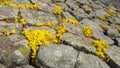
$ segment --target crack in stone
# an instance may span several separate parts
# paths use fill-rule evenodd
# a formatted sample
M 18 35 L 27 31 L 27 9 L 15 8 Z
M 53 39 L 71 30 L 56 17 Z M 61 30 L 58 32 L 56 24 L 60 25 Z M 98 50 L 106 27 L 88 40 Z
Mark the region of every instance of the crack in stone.
M 71 44 L 66 41 L 64 41 L 63 44 L 66 45 L 73 47 L 75 50 L 85 52 L 83 53 L 90 54 L 96 56 L 94 52 L 88 50 L 84 47 L 79 47 Z M 111 68 L 120 68 L 120 66 L 117 64 L 110 58 L 111 59 L 107 62 L 103 61 L 104 62 Z M 77 66 L 77 62 L 76 60 L 74 68 L 79 68 Z M 109 55 L 108 54 L 108 56 L 109 56 Z M 98 58 L 99 58 L 99 57 L 98 56 Z

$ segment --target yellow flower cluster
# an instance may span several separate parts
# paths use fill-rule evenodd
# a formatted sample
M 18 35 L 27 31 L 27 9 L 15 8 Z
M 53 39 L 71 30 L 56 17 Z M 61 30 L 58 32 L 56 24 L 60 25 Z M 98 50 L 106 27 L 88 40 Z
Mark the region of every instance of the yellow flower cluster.
M 110 8 L 110 9 L 107 10 L 108 13 L 113 14 L 117 14 L 117 11 Z
M 17 7 L 21 10 L 26 9 L 24 8 L 36 9 L 40 6 L 38 5 L 40 4 L 36 3 L 32 5 L 28 4 L 17 4 L 13 3 L 8 0 L 4 0 L 0 2 L 0 5 L 9 6 L 13 7 Z
M 58 43 L 60 43 L 64 41 L 62 36 L 63 34 L 64 33 L 68 30 L 67 27 L 66 27 L 63 25 L 59 25 L 59 27 L 58 25 L 56 29 L 57 31 L 56 37 L 58 38 Z
M 105 61 L 108 61 L 109 59 L 107 55 L 105 55 L 106 50 L 107 52 L 108 43 L 103 40 L 94 40 L 93 43 L 95 45 L 97 53 L 96 51 L 96 55 Z
M 120 34 L 120 27 L 117 28 L 117 29 Z
M 53 22 L 47 22 L 43 23 L 40 22 L 36 23 L 36 26 L 40 27 L 43 26 L 47 26 L 51 27 L 55 25 L 55 23 Z
M 32 5 L 28 4 L 19 4 L 18 6 L 20 10 L 22 10 L 28 8 L 32 9 L 36 9 L 40 6 L 38 5 L 40 4 L 36 3 Z
M 14 7 L 18 6 L 17 5 L 13 3 L 8 0 L 4 0 L 0 2 L 0 5 L 9 6 Z
M 79 24 L 79 22 L 77 20 L 73 19 L 72 19 L 65 18 L 60 21 L 62 22 L 67 22 L 73 24 Z
M 105 24 L 104 24 L 99 25 L 103 28 L 101 29 L 108 30 L 108 26 Z
M 92 30 L 93 30 L 92 27 L 88 26 L 85 26 L 82 30 L 83 34 L 87 37 L 93 37 Z
M 8 35 L 16 33 L 16 31 L 17 30 L 13 29 L 10 31 L 6 29 L 4 29 L 3 32 L 6 36 L 10 36 Z
M 52 35 L 53 34 L 49 32 L 51 31 L 45 30 L 35 30 L 29 31 L 31 30 L 26 30 L 21 33 L 25 35 L 25 36 L 29 41 L 29 43 L 28 43 L 32 51 L 32 53 L 31 58 L 34 59 L 35 58 L 37 53 L 36 53 L 38 50 L 40 46 L 40 45 L 44 45 L 42 46 L 47 45 L 53 43 L 57 43 L 57 39 Z
M 63 11 L 64 10 L 60 9 L 62 8 L 56 5 L 55 7 L 54 5 L 53 13 L 57 15 L 61 14 Z
M 107 21 L 108 20 L 107 15 L 102 15 L 104 16 L 100 16 L 99 19 L 105 21 Z
M 15 22 L 18 22 L 22 24 L 22 25 L 26 25 L 27 23 L 25 19 L 20 17 L 21 16 L 17 16 L 15 19 Z

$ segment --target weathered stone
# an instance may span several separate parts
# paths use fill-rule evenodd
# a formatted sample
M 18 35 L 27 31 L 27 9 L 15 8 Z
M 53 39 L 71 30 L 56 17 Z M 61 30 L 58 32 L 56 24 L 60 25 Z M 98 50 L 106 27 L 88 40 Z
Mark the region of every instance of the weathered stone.
M 76 67 L 77 68 L 110 68 L 108 65 L 96 56 L 90 54 L 86 54 L 82 52 L 80 52 L 77 60 Z
M 120 46 L 120 38 L 116 38 L 115 41 L 116 39 L 117 46 Z
M 24 39 L 24 36 L 22 35 L 10 35 L 9 37 L 11 41 L 16 42 Z
M 103 9 L 98 9 L 100 10 L 96 10 L 96 16 L 99 17 L 105 15 L 110 15 Z
M 41 64 L 39 63 L 43 63 L 42 64 L 51 68 L 51 67 L 56 68 L 74 68 L 74 65 L 76 61 L 77 55 L 77 51 L 76 51 L 71 47 L 64 45 L 60 44 L 62 45 L 51 44 L 51 45 L 41 47 L 38 52 L 37 58 L 36 59 L 36 63 L 39 68 Z
M 16 33 L 14 34 L 20 34 L 23 27 L 22 24 L 18 23 L 8 23 L 1 21 L 0 20 L 0 25 L 1 29 L 0 27 L 0 32 L 3 32 L 4 29 L 6 29 L 10 31 L 10 33 L 12 29 L 15 29 Z
M 115 37 L 120 36 L 119 32 L 118 31 L 114 25 L 110 26 L 108 26 L 108 29 L 107 34 L 110 38 L 115 39 Z
M 27 64 L 28 62 L 30 50 L 29 47 L 27 47 L 24 45 L 18 43 L 14 43 L 8 38 L 10 37 L 3 36 L 1 37 L 0 38 L 0 62 L 4 64 L 9 67 L 14 66 L 12 67 L 19 65 Z
M 21 16 L 26 19 L 27 23 L 33 25 L 34 25 L 39 22 L 48 22 L 46 21 L 51 22 L 55 22 L 56 24 L 57 20 L 53 14 L 51 14 L 39 11 L 39 12 L 35 10 L 25 9 L 21 11 Z
M 113 46 L 109 46 L 108 49 L 107 53 L 114 62 L 120 66 L 120 48 L 114 45 Z
M 92 31 L 92 32 L 95 39 L 101 39 L 107 42 L 109 43 L 107 44 L 114 44 L 114 41 L 110 38 L 103 34 L 103 32 L 99 32 L 98 30 L 96 30 Z
M 17 17 L 17 16 L 19 9 L 15 7 L 3 6 L 1 7 L 0 8 L 0 15 L 8 16 L 9 18 L 13 18 Z
M 28 0 L 21 0 L 23 1 L 19 0 L 11 0 L 13 3 L 18 4 L 30 4 L 30 1 Z
M 60 3 L 62 2 L 58 3 L 55 3 L 63 9 L 63 10 L 67 11 L 71 11 L 71 10 L 66 3 Z
M 2 64 L 0 64 L 0 68 L 8 68 Z
M 67 0 L 66 3 L 69 7 L 71 9 L 75 10 L 79 9 L 79 8 L 76 2 L 72 0 Z
M 95 22 L 91 20 L 87 19 L 83 19 L 80 24 L 82 27 L 89 26 L 93 28 L 93 32 L 95 30 L 102 32 L 103 32 L 103 29 L 100 27 L 98 22 Z
M 93 40 L 89 38 L 83 37 L 85 36 L 75 35 L 71 33 L 65 33 L 63 34 L 63 38 L 67 43 L 71 44 L 72 47 L 84 48 L 90 52 L 95 52 L 96 51 L 96 47 L 95 49 L 94 45 L 92 45 L 92 42 Z M 86 43 L 86 41 L 87 41 L 87 42 Z
M 56 31 L 55 30 L 49 27 L 45 26 L 39 27 L 33 27 L 35 26 L 31 27 L 33 26 L 25 28 L 23 29 L 26 30 L 46 30 L 50 31 L 55 37 Z
M 63 12 L 64 17 L 70 19 L 76 19 L 68 12 Z
M 41 2 L 39 3 L 40 5 L 41 6 L 37 8 L 40 8 L 38 9 L 44 12 L 53 13 L 53 6 L 51 6 L 45 3 Z
M 120 17 L 116 17 L 114 18 L 115 22 L 113 22 L 120 25 Z
M 23 65 L 22 68 L 36 68 L 31 65 Z

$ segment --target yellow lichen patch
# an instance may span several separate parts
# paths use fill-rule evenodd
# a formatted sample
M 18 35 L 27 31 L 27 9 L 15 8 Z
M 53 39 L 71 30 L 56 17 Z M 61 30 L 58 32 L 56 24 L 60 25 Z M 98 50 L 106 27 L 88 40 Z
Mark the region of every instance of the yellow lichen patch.
M 110 8 L 110 9 L 107 10 L 108 13 L 112 14 L 116 14 L 117 13 L 116 10 L 114 10 Z
M 63 34 L 64 33 L 69 29 L 63 25 L 59 25 L 59 27 L 58 25 L 56 29 L 57 33 L 56 36 L 58 39 L 58 43 L 60 43 L 64 41 L 62 36 Z
M 105 21 L 107 21 L 108 20 L 107 15 L 102 15 L 104 16 L 100 16 L 99 19 Z
M 99 25 L 103 28 L 101 29 L 108 30 L 108 26 L 105 24 L 104 24 Z
M 5 29 L 4 28 L 3 33 L 7 36 L 11 35 L 10 34 L 9 30 Z
M 106 54 L 105 56 L 105 52 L 106 52 L 108 47 L 108 43 L 103 40 L 94 40 L 93 43 L 95 45 L 96 49 L 96 55 L 105 61 L 108 61 L 109 59 L 109 58 Z
M 64 18 L 59 21 L 61 22 L 65 22 L 73 24 L 79 24 L 79 22 L 77 20 L 73 19 Z
M 56 5 L 55 4 L 53 11 L 54 14 L 58 15 L 62 13 L 64 11 L 60 8 L 62 7 L 60 7 Z
M 83 34 L 87 37 L 93 37 L 92 30 L 93 30 L 92 27 L 88 26 L 85 26 L 82 30 Z
M 29 41 L 29 43 L 28 43 L 31 49 L 32 49 L 32 53 L 31 57 L 33 60 L 36 56 L 36 53 L 38 50 L 40 46 L 44 46 L 52 43 L 57 43 L 57 39 L 53 36 L 51 32 L 47 30 L 35 30 L 29 31 L 31 30 L 26 30 L 21 33 L 25 35 L 25 36 Z

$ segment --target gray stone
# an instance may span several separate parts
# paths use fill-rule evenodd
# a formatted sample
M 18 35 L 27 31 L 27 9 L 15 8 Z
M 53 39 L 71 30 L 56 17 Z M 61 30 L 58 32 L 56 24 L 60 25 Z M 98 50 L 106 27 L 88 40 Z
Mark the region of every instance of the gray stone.
M 76 19 L 68 12 L 63 12 L 64 17 L 70 19 Z
M 66 3 L 68 6 L 69 4 L 69 8 L 72 9 L 76 10 L 79 9 L 79 8 L 76 2 L 72 0 L 67 0 Z
M 19 0 L 11 0 L 13 3 L 18 4 L 30 4 L 30 1 L 28 0 L 21 0 L 23 1 Z
M 6 29 L 10 31 L 10 33 L 12 29 L 15 29 L 16 33 L 14 34 L 20 34 L 21 31 L 23 27 L 22 24 L 18 23 L 8 23 L 1 21 L 0 20 L 0 25 L 1 29 L 0 27 L 0 32 L 3 32 L 4 29 Z
M 13 18 L 17 17 L 17 16 L 19 9 L 15 7 L 3 6 L 1 7 L 0 8 L 0 15 L 8 16 L 9 18 Z
M 31 27 L 24 28 L 23 30 L 47 30 L 51 32 L 54 36 L 56 35 L 56 31 L 52 28 L 46 26 L 38 27 L 31 26 Z
M 120 24 L 120 17 L 115 17 L 114 19 L 116 24 Z
M 23 65 L 22 68 L 36 68 L 31 65 Z
M 58 3 L 55 3 L 63 9 L 63 10 L 67 11 L 71 11 L 71 10 L 66 3 L 60 3 L 62 2 Z
M 113 46 L 109 46 L 108 49 L 107 53 L 114 62 L 120 66 L 120 48 L 114 45 Z
M 38 50 L 38 54 L 36 58 L 36 63 L 39 68 L 41 64 L 39 63 L 43 63 L 42 64 L 51 68 L 74 68 L 74 65 L 76 61 L 77 55 L 77 51 L 76 51 L 71 47 L 65 45 L 59 44 L 61 45 L 54 44 L 50 44 L 52 45 L 44 46 L 40 47 L 39 52 Z
M 63 34 L 63 38 L 67 43 L 71 44 L 72 47 L 83 48 L 84 48 L 90 52 L 95 52 L 96 51 L 96 47 L 95 49 L 94 45 L 92 45 L 92 43 L 93 39 L 87 38 L 83 36 L 77 35 L 75 35 L 71 33 L 65 33 Z M 87 42 L 86 43 L 86 41 L 87 41 Z
M 95 39 L 101 39 L 107 42 L 109 43 L 107 44 L 114 44 L 114 41 L 110 38 L 103 34 L 103 32 L 99 32 L 98 30 L 96 30 L 92 31 L 92 32 Z
M 116 38 L 116 42 L 119 47 L 120 45 L 120 38 Z
M 35 10 L 25 9 L 21 11 L 21 16 L 26 19 L 27 23 L 33 25 L 34 25 L 39 22 L 47 22 L 45 21 L 51 22 L 55 22 L 56 24 L 57 20 L 53 14 L 51 14 L 39 11 L 39 12 Z
M 82 27 L 89 26 L 93 28 L 93 32 L 95 30 L 102 32 L 103 32 L 103 29 L 100 27 L 98 22 L 95 22 L 91 20 L 87 19 L 83 19 L 80 24 Z
M 24 45 L 20 44 L 16 42 L 17 43 L 13 43 L 9 38 L 10 37 L 3 36 L 1 37 L 0 38 L 0 62 L 4 64 L 9 67 L 14 66 L 12 67 L 19 65 L 27 64 L 28 62 L 30 50 L 30 48 Z
M 39 8 L 39 10 L 49 13 L 51 13 L 52 15 L 53 11 L 53 6 L 51 6 L 45 3 L 41 2 L 39 3 L 40 5 L 41 6 L 37 8 Z
M 11 41 L 16 42 L 24 39 L 24 36 L 22 35 L 10 35 L 9 37 Z
M 2 64 L 0 64 L 0 68 L 8 68 Z
M 99 17 L 105 15 L 110 15 L 103 9 L 98 9 L 100 10 L 96 10 L 96 16 Z
M 89 1 L 87 0 L 75 0 L 83 4 L 89 4 Z
M 108 26 L 108 30 L 107 33 L 110 38 L 114 39 L 118 36 L 120 36 L 119 32 L 118 31 L 114 25 L 110 26 Z
M 110 68 L 107 64 L 96 56 L 90 54 L 86 54 L 82 52 L 80 52 L 78 57 L 76 67 L 79 68 Z

